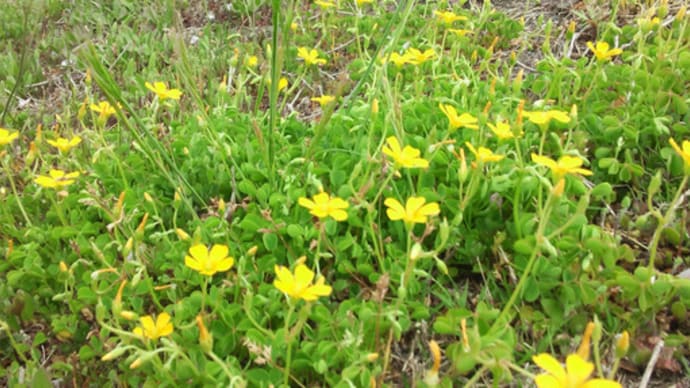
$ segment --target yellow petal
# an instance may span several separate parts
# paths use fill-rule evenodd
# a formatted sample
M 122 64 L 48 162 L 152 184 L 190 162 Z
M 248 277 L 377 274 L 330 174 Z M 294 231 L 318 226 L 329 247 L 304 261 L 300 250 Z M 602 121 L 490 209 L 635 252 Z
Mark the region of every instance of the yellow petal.
M 617 382 L 605 379 L 591 379 L 579 387 L 584 388 L 622 388 L 621 384 Z
M 308 209 L 312 209 L 316 206 L 314 202 L 304 197 L 300 197 L 299 199 L 298 197 L 298 203 L 299 205 Z
M 405 209 L 400 202 L 393 198 L 388 198 L 384 201 L 384 205 L 388 207 L 387 214 L 390 220 L 394 221 L 403 219 L 405 216 Z
M 297 284 L 302 284 L 306 285 L 311 283 L 314 277 L 314 272 L 310 270 L 307 266 L 303 264 L 296 265 L 294 277 Z
M 550 355 L 546 353 L 541 354 L 537 355 L 532 358 L 536 365 L 543 369 L 547 372 L 552 375 L 557 379 L 561 381 L 565 380 L 566 376 L 566 372 L 562 365 L 555 358 Z
M 234 258 L 232 257 L 227 257 L 226 259 L 219 261 L 216 265 L 216 269 L 215 267 L 216 272 L 224 272 L 229 270 L 233 266 L 234 262 Z
M 572 354 L 567 357 L 566 362 L 567 373 L 570 380 L 574 380 L 574 382 L 577 382 L 576 385 L 582 384 L 590 376 L 594 369 L 594 365 L 591 363 L 584 360 L 583 358 L 576 354 Z
M 201 263 L 205 263 L 208 259 L 208 252 L 207 247 L 203 244 L 194 244 L 189 250 L 190 255 L 199 262 Z
M 562 388 L 565 386 L 560 382 L 553 376 L 549 374 L 541 374 L 535 377 L 535 383 L 538 388 Z
M 228 247 L 225 245 L 216 244 L 212 246 L 209 256 L 209 259 L 213 261 L 218 261 L 222 260 L 227 257 L 228 253 Z

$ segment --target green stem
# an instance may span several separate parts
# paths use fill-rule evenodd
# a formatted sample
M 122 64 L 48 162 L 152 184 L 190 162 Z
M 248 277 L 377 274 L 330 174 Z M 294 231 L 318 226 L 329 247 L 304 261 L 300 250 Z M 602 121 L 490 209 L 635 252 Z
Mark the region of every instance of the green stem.
M 19 357 L 25 364 L 29 364 L 29 361 L 19 347 L 14 338 L 10 329 L 9 325 L 4 321 L 0 320 L 0 329 L 3 329 L 6 333 L 12 347 L 15 351 Z
M 205 304 L 207 293 L 208 282 L 209 278 L 208 276 L 204 276 L 202 286 L 202 292 L 201 309 L 200 309 L 202 314 L 204 313 L 205 309 Z
M 598 343 L 595 343 L 593 347 L 594 358 L 597 371 L 599 377 L 603 378 L 604 376 L 601 364 L 600 352 Z
M 284 324 L 285 338 L 287 348 L 286 361 L 284 372 L 284 385 L 289 386 L 290 371 L 290 367 L 292 355 L 292 339 L 290 335 L 289 325 L 291 317 L 294 311 L 294 305 L 290 302 L 290 308 L 286 316 Z
M 323 237 L 325 233 L 325 222 L 319 221 L 319 224 L 317 242 L 316 249 L 314 258 L 316 270 L 318 275 L 321 275 L 320 268 L 320 262 L 321 246 Z
M 59 218 L 63 226 L 68 226 L 68 224 L 66 220 L 61 206 L 59 202 L 56 197 L 57 197 L 57 192 L 53 192 L 53 194 L 49 196 L 51 202 L 55 208 Z
M 230 383 L 231 381 L 236 380 L 236 376 L 233 376 L 233 375 L 227 367 L 226 362 L 221 359 L 212 351 L 206 353 L 216 364 L 220 366 L 223 371 L 228 378 Z
M 536 239 L 534 248 L 523 273 L 509 300 L 503 308 L 499 316 L 492 325 L 489 331 L 490 333 L 495 331 L 502 325 L 508 324 L 507 317 L 516 301 L 519 295 L 521 295 L 523 289 L 529 277 L 539 255 L 541 245 L 544 238 L 544 232 L 550 213 L 553 195 L 550 194 L 543 212 L 543 215 L 538 226 L 535 236 Z
M 464 385 L 466 387 L 474 387 L 476 382 L 482 377 L 488 368 L 488 367 L 485 363 Z
M 11 169 L 4 157 L 3 160 L 3 165 L 7 174 L 13 194 L 27 226 L 33 226 L 23 206 L 22 202 L 19 197 L 17 188 L 16 187 Z
M 679 204 L 679 201 L 690 176 L 686 174 L 683 179 L 669 207 L 664 216 L 660 219 L 656 229 L 649 249 L 650 253 L 648 266 L 650 270 L 653 270 L 655 266 L 655 262 L 657 254 L 658 246 L 662 232 L 673 216 L 676 209 Z

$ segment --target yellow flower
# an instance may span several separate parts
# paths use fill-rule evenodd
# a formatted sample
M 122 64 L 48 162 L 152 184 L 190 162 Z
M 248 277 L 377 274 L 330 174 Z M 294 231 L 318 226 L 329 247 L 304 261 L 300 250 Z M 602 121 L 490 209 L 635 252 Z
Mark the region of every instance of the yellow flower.
M 18 136 L 18 132 L 17 131 L 11 132 L 8 130 L 0 127 L 0 146 L 3 146 L 8 144 L 15 140 Z
M 388 198 L 383 202 L 388 208 L 386 212 L 390 220 L 395 221 L 402 220 L 409 225 L 416 223 L 427 223 L 427 217 L 439 214 L 440 210 L 438 203 L 433 202 L 426 204 L 426 199 L 423 197 L 409 197 L 404 208 L 400 202 L 393 198 Z
M 515 138 L 515 135 L 512 130 L 509 124 L 505 122 L 496 122 L 496 124 L 487 123 L 492 132 L 501 140 L 506 140 Z M 522 136 L 521 132 L 518 136 Z
M 533 357 L 533 361 L 541 368 L 548 372 L 535 376 L 535 382 L 538 388 L 621 388 L 620 384 L 614 381 L 606 379 L 588 379 L 594 369 L 594 365 L 576 354 L 569 355 L 566 360 L 566 369 L 555 358 L 548 354 L 544 353 Z
M 681 156 L 684 162 L 686 169 L 690 169 L 690 141 L 686 140 L 682 141 L 682 150 L 679 146 L 674 139 L 670 138 L 669 141 L 670 144 L 679 156 Z
M 419 157 L 421 152 L 417 149 L 408 145 L 401 149 L 399 142 L 395 136 L 391 136 L 386 139 L 387 145 L 383 145 L 382 152 L 394 161 L 395 165 L 404 168 L 426 168 L 430 165 L 428 161 Z
M 428 49 L 423 52 L 415 48 L 408 48 L 405 53 L 405 57 L 407 57 L 407 62 L 414 65 L 418 65 L 423 63 L 435 57 L 435 53 L 433 49 Z
M 258 57 L 256 56 L 249 56 L 246 60 L 246 65 L 249 67 L 253 67 L 257 66 L 258 62 Z
M 278 92 L 282 91 L 283 90 L 288 87 L 288 82 L 287 78 L 283 77 L 282 76 L 279 80 L 278 85 Z M 266 84 L 270 86 L 272 81 L 270 80 L 272 79 L 268 78 L 266 80 Z
M 549 124 L 551 120 L 555 120 L 562 123 L 569 123 L 571 119 L 567 112 L 558 110 L 550 110 L 548 111 L 523 111 L 522 116 L 527 119 L 531 122 L 538 125 L 543 126 Z
M 448 31 L 453 33 L 460 37 L 462 37 L 468 34 L 472 34 L 473 33 L 472 30 L 464 29 L 455 29 L 449 28 Z
M 434 13 L 439 21 L 447 25 L 450 25 L 456 21 L 462 21 L 467 20 L 467 17 L 459 15 L 457 15 L 454 13 L 450 11 L 434 11 Z
M 467 142 L 465 144 L 475 156 L 477 160 L 480 164 L 491 162 L 496 162 L 501 160 L 506 156 L 500 155 L 494 154 L 490 149 L 480 146 L 477 150 L 471 143 Z
M 408 63 L 410 63 L 410 58 L 406 55 L 402 55 L 396 52 L 392 52 L 388 59 L 388 61 L 389 61 L 395 64 L 399 68 Z M 385 64 L 387 61 L 384 57 L 381 61 L 382 64 Z
M 185 265 L 203 275 L 209 276 L 213 276 L 215 273 L 228 271 L 234 265 L 234 258 L 228 255 L 228 248 L 226 245 L 214 244 L 210 250 L 203 244 L 196 244 L 189 248 L 189 255 L 185 256 Z
M 555 181 L 557 181 L 564 176 L 568 174 L 576 175 L 578 174 L 588 176 L 594 174 L 590 171 L 582 168 L 583 160 L 575 156 L 565 155 L 561 157 L 556 161 L 548 157 L 539 155 L 532 153 L 531 156 L 533 162 L 548 167 L 552 172 Z
M 319 58 L 319 52 L 315 49 L 308 49 L 305 47 L 298 47 L 298 57 L 303 59 L 305 64 L 308 66 L 314 65 L 321 65 L 327 63 L 326 59 Z
M 355 0 L 356 3 L 358 7 L 362 7 L 365 4 L 369 4 L 373 3 L 373 0 Z
M 112 115 L 116 113 L 115 108 L 107 101 L 102 101 L 97 104 L 91 104 L 90 109 L 95 112 L 99 113 L 99 119 L 105 120 Z
M 324 96 L 316 97 L 312 97 L 310 101 L 319 103 L 321 107 L 323 107 L 329 104 L 334 101 L 335 101 L 335 97 L 330 95 L 322 95 Z
M 68 139 L 60 137 L 56 140 L 47 140 L 47 143 L 59 149 L 61 152 L 66 153 L 71 149 L 79 144 L 83 140 L 78 136 L 76 136 L 68 140 Z
M 605 61 L 609 60 L 613 57 L 622 53 L 622 49 L 618 48 L 610 49 L 608 42 L 598 41 L 595 46 L 592 42 L 587 42 L 586 44 L 589 49 L 593 52 L 597 59 L 601 61 Z
M 36 183 L 45 188 L 61 188 L 70 185 L 75 182 L 75 180 L 80 174 L 79 172 L 65 173 L 64 171 L 56 169 L 51 169 L 48 176 L 39 176 L 34 179 L 35 183 Z
M 169 89 L 165 83 L 161 82 L 156 82 L 152 85 L 149 81 L 145 83 L 146 88 L 155 93 L 161 101 L 166 99 L 170 99 L 179 100 L 182 94 L 181 90 L 175 89 Z
M 314 3 L 323 9 L 327 9 L 336 7 L 336 4 L 329 0 L 315 0 Z
M 478 129 L 478 119 L 468 113 L 463 113 L 459 117 L 456 110 L 452 105 L 439 104 L 439 107 L 449 120 L 449 123 L 452 130 L 455 130 L 462 127 L 473 129 Z
M 321 296 L 328 296 L 332 293 L 332 288 L 324 284 L 325 280 L 322 276 L 317 279 L 316 283 L 312 285 L 312 281 L 315 274 L 306 265 L 299 263 L 295 269 L 294 274 L 289 271 L 289 269 L 283 266 L 275 266 L 276 278 L 273 283 L 276 288 L 290 297 L 294 299 L 302 299 L 306 301 L 313 301 L 317 299 Z
M 315 195 L 312 200 L 302 197 L 298 198 L 298 204 L 303 207 L 309 209 L 311 214 L 319 218 L 331 217 L 337 221 L 343 221 L 347 219 L 348 215 L 344 209 L 347 209 L 349 206 L 348 202 L 338 197 L 332 197 L 326 193 L 322 192 Z
M 135 335 L 154 340 L 158 339 L 158 338 L 170 335 L 173 331 L 173 325 L 170 321 L 170 315 L 164 311 L 163 313 L 159 314 L 155 322 L 150 315 L 144 316 L 140 318 L 141 326 L 136 327 L 133 331 Z

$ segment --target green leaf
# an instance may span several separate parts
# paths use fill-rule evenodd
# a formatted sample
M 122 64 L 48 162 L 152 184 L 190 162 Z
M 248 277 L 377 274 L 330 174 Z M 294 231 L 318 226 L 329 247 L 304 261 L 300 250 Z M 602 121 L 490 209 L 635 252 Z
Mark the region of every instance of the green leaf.
M 278 238 L 275 233 L 263 233 L 262 238 L 264 245 L 267 250 L 272 251 L 276 249 L 278 245 Z
M 51 388 L 53 387 L 50 376 L 46 370 L 42 368 L 38 368 L 34 374 L 30 386 L 33 388 Z

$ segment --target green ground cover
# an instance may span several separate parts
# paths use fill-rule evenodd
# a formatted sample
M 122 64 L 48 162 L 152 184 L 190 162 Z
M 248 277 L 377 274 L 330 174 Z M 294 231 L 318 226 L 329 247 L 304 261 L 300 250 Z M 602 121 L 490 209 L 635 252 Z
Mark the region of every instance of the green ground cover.
M 690 230 L 688 223 L 690 160 L 690 19 L 680 1 L 635 1 L 533 2 L 324 0 L 314 1 L 54 0 L 0 1 L 0 258 L 0 385 L 17 386 L 356 386 L 475 386 L 610 387 L 646 384 L 677 382 L 688 383 L 690 344 Z

